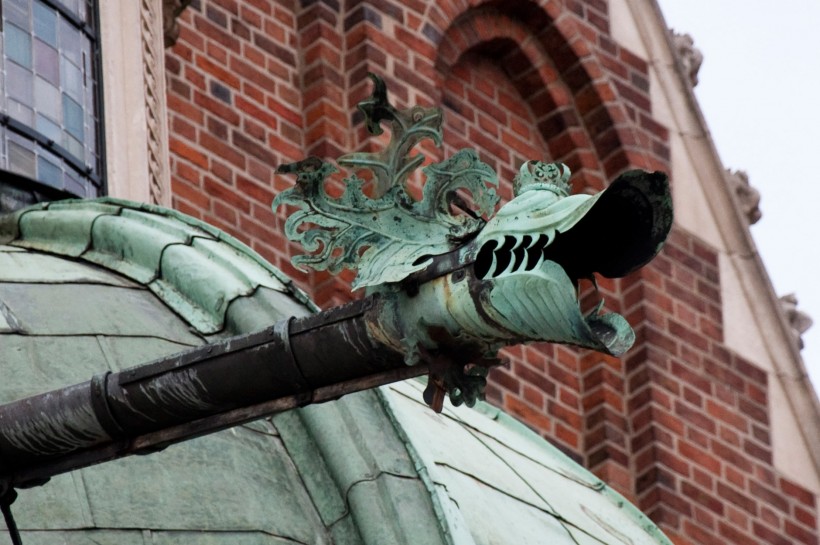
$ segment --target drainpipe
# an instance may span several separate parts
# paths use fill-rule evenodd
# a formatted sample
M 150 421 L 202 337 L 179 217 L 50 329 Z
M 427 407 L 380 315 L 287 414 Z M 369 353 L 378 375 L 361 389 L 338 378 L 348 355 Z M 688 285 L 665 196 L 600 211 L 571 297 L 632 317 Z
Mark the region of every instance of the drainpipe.
M 85 382 L 0 406 L 0 506 L 8 506 L 16 488 L 39 485 L 54 475 L 132 454 L 146 454 L 169 445 L 295 407 L 337 398 L 347 393 L 429 373 L 425 400 L 439 412 L 446 394 L 454 404 L 473 404 L 482 394 L 488 367 L 497 364 L 496 353 L 506 345 L 537 341 L 564 343 L 620 356 L 634 342 L 634 333 L 621 315 L 603 312 L 601 306 L 582 314 L 577 295 L 578 280 L 600 274 L 611 279 L 625 276 L 650 261 L 659 252 L 672 224 L 671 194 L 665 174 L 627 171 L 598 195 L 570 194 L 570 170 L 564 165 L 527 161 L 513 181 L 515 198 L 496 211 L 495 174 L 472 150 L 462 150 L 441 163 L 426 166 L 423 200 L 417 201 L 406 192 L 407 177 L 425 159 L 409 151 L 425 137 L 441 143 L 441 110 L 433 108 L 396 109 L 389 103 L 383 82 L 374 76 L 374 95 L 359 104 L 371 132 L 379 133 L 381 121 L 391 122 L 391 143 L 384 152 L 351 154 L 338 159 L 339 164 L 373 172 L 373 195 L 363 192 L 364 181 L 351 174 L 341 197 L 330 197 L 323 188 L 336 167 L 313 158 L 280 167 L 280 172 L 297 174 L 296 186 L 279 194 L 273 204 L 293 206 L 284 233 L 308 251 L 293 262 L 334 273 L 345 267 L 358 269 L 354 287 L 367 287 L 367 296 L 356 302 L 303 318 L 284 320 L 265 330 L 194 349 L 118 373 L 100 373 Z
M 500 210 L 473 239 L 431 259 L 429 265 L 398 280 L 375 286 L 364 299 L 310 316 L 280 321 L 268 329 L 194 349 L 121 372 L 98 374 L 85 382 L 0 406 L 0 490 L 39 485 L 54 475 L 127 455 L 148 453 L 182 441 L 291 408 L 333 399 L 345 394 L 420 375 L 431 374 L 424 400 L 439 412 L 446 394 L 454 404 L 472 404 L 482 395 L 486 374 L 501 347 L 532 341 L 564 343 L 618 355 L 630 348 L 635 335 L 622 316 L 597 310 L 582 314 L 576 294 L 577 280 L 602 270 L 607 277 L 623 277 L 656 255 L 671 226 L 668 185 L 663 174 L 631 171 L 616 179 L 607 190 L 595 196 L 561 197 L 546 181 L 520 180 L 519 195 Z M 523 175 L 544 167 L 541 163 L 522 167 Z M 631 219 L 612 223 L 619 214 Z M 559 217 L 559 231 L 552 222 Z
M 98 374 L 85 382 L 0 406 L 0 488 L 18 488 L 42 484 L 54 475 L 133 454 L 146 454 L 179 442 L 299 406 L 335 399 L 345 394 L 427 373 L 426 365 L 406 366 L 403 354 L 374 341 L 368 331 L 378 319 L 383 302 L 375 295 L 304 318 L 285 319 L 264 330 L 200 347 L 123 371 Z

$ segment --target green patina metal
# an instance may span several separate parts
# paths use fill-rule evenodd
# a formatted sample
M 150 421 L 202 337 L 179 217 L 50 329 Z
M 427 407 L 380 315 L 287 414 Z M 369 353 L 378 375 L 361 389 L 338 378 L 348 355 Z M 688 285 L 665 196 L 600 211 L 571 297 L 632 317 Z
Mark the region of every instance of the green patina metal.
M 205 223 L 168 209 L 110 198 L 89 201 L 74 200 L 43 204 L 25 209 L 0 218 L 0 244 L 81 259 L 112 270 L 137 283 L 144 285 L 187 321 L 197 334 L 210 337 L 230 335 L 242 330 L 237 324 L 248 321 L 250 313 L 258 314 L 260 307 L 267 309 L 266 299 L 290 300 L 274 294 L 286 293 L 313 310 L 319 310 L 304 294 L 292 285 L 292 281 L 237 240 Z M 24 257 L 5 252 L 0 257 L 0 264 L 7 263 L 3 273 L 9 274 L 25 260 L 32 263 L 46 258 L 36 253 Z M 67 326 L 73 323 L 64 316 L 52 317 Z M 50 271 L 50 276 L 59 281 L 58 271 Z M 69 287 L 51 286 L 55 293 Z M 60 269 L 72 270 L 72 266 L 67 262 Z M 28 275 L 31 267 L 20 269 Z
M 451 251 L 464 239 L 478 230 L 483 224 L 481 219 L 467 215 L 454 215 L 449 212 L 452 199 L 458 189 L 466 189 L 475 201 L 490 209 L 494 204 L 497 196 L 485 184 L 495 184 L 495 175 L 489 167 L 481 162 L 472 150 L 463 150 L 444 162 L 426 167 L 422 170 L 427 176 L 423 200 L 415 201 L 408 195 L 402 181 L 409 170 L 403 167 L 393 180 L 400 182 L 378 198 L 367 197 L 363 191 L 364 181 L 354 174 L 345 179 L 345 192 L 338 200 L 328 196 L 323 187 L 328 176 L 337 170 L 333 166 L 310 159 L 282 167 L 278 171 L 298 174 L 297 186 L 279 194 L 273 205 L 292 204 L 301 210 L 289 216 L 285 228 L 288 237 L 301 243 L 306 250 L 315 254 L 296 256 L 293 263 L 336 273 L 345 267 L 359 269 L 353 284 L 354 289 L 399 281 L 429 265 L 431 257 Z M 351 159 L 344 164 L 361 166 L 383 172 L 374 165 L 384 166 L 377 160 Z M 320 227 L 301 230 L 302 225 L 313 224 Z
M 477 412 L 448 409 L 438 418 L 419 403 L 420 384 L 400 384 L 378 391 L 367 391 L 177 445 L 150 456 L 132 457 L 54 477 L 47 486 L 21 492 L 17 512 L 27 543 L 73 542 L 118 543 L 290 543 L 484 545 L 495 543 L 668 543 L 656 527 L 616 494 L 506 415 L 479 403 Z M 420 232 L 405 233 L 407 254 L 388 228 L 390 214 L 346 223 L 338 203 L 322 193 L 339 220 L 324 220 L 336 229 L 382 226 L 380 237 L 364 239 L 348 257 L 363 277 L 377 309 L 370 334 L 404 353 L 409 364 L 421 359 L 431 367 L 434 394 L 448 389 L 454 403 L 477 401 L 493 351 L 507 343 L 540 339 L 597 347 L 615 353 L 623 349 L 618 315 L 580 314 L 574 281 L 598 270 L 620 275 L 652 256 L 665 232 L 662 225 L 636 245 L 617 233 L 604 236 L 595 231 L 619 205 L 664 197 L 646 178 L 628 174 L 601 196 L 567 196 L 568 172 L 557 166 L 529 162 L 516 180 L 516 198 L 487 220 L 496 203 L 493 173 L 468 150 L 425 170 L 429 181 L 419 204 L 404 196 L 390 205 L 408 226 L 430 226 L 435 243 L 426 245 Z M 303 316 L 317 309 L 287 278 L 240 243 L 208 225 L 169 210 L 110 199 L 36 206 L 0 219 L 0 361 L 5 379 L 0 384 L 0 403 L 79 381 L 101 371 L 118 371 L 196 345 L 263 329 L 282 317 Z M 410 146 L 397 151 L 406 163 L 363 155 L 349 165 L 384 164 L 382 179 L 375 170 L 373 191 L 347 203 L 381 201 L 422 162 L 409 155 Z M 391 111 L 379 96 L 363 107 L 369 119 L 392 120 L 394 134 L 410 134 L 406 142 L 433 132 L 413 131 L 412 123 L 432 119 L 428 110 Z M 588 248 L 597 260 L 567 259 L 565 247 Z M 571 235 L 593 231 L 594 239 Z M 618 250 L 606 253 L 614 239 Z M 453 214 L 454 207 L 471 213 Z
M 21 491 L 15 511 L 26 545 L 57 542 L 76 543 L 262 543 L 276 545 L 327 542 L 326 533 L 302 487 L 301 479 L 270 423 L 255 423 L 187 443 L 160 453 L 105 464 L 54 477 L 46 486 Z M 86 257 L 94 257 L 90 250 L 76 258 L 66 255 L 72 246 L 63 247 L 59 230 L 49 230 L 55 238 L 30 240 L 17 229 L 0 229 L 0 236 L 18 233 L 8 245 L 0 245 L 0 314 L 10 327 L 0 327 L 0 402 L 6 402 L 76 382 L 101 371 L 120 370 L 209 341 L 187 321 L 165 305 L 144 283 L 121 275 L 115 271 L 132 259 L 129 249 L 148 235 L 159 240 L 188 225 L 175 220 L 163 223 L 170 215 L 145 213 L 137 215 L 152 229 L 127 232 L 109 250 L 123 253 L 123 263 L 98 266 Z M 280 312 L 309 313 L 290 293 L 277 292 L 268 305 L 244 316 L 249 328 L 231 333 L 256 331 L 280 317 Z M 247 250 L 243 259 L 235 263 L 242 277 L 261 278 L 271 266 Z M 49 219 L 78 231 L 82 216 L 67 216 L 69 205 L 40 218 L 41 226 Z M 212 267 L 211 288 L 229 299 L 233 282 L 224 283 L 219 267 Z M 48 252 L 25 247 L 34 244 L 49 248 Z M 252 295 L 235 299 L 234 304 L 250 299 Z M 93 234 L 87 244 L 95 249 Z M 216 241 L 201 230 L 198 235 Z M 333 542 L 356 544 L 353 540 Z
M 388 103 L 384 82 L 372 75 L 376 84 L 373 96 L 358 105 L 365 115 L 368 129 L 374 134 L 381 134 L 380 121 L 387 120 L 391 126 L 391 142 L 385 150 L 377 153 L 353 153 L 338 159 L 339 164 L 350 168 L 368 170 L 374 175 L 370 185 L 354 173 L 344 179 L 344 193 L 338 198 L 329 197 L 324 188 L 327 178 L 338 170 L 331 164 L 312 158 L 279 167 L 279 172 L 297 174 L 296 186 L 277 195 L 272 206 L 291 205 L 299 209 L 289 216 L 285 226 L 286 236 L 302 245 L 309 254 L 293 257 L 294 264 L 337 273 L 343 268 L 354 268 L 358 270 L 353 289 L 400 281 L 429 265 L 432 256 L 448 252 L 459 246 L 464 239 L 478 231 L 485 224 L 479 216 L 492 212 L 498 200 L 493 188 L 497 185 L 496 175 L 490 167 L 480 161 L 473 150 L 462 150 L 444 162 L 427 166 L 423 170 L 427 177 L 422 199 L 416 202 L 407 191 L 408 176 L 426 159 L 422 154 L 411 155 L 414 145 L 426 138 L 441 143 L 441 110 L 416 107 L 400 111 Z M 452 206 L 463 204 L 457 194 L 459 190 L 465 191 L 472 200 L 477 213 L 453 214 Z M 374 197 L 364 194 L 367 186 Z
M 656 527 L 622 498 L 513 419 L 481 403 L 474 412 L 447 408 L 437 417 L 418 401 L 421 384 L 405 383 L 278 415 L 272 419 L 182 443 L 148 456 L 132 457 L 56 476 L 45 486 L 21 491 L 15 511 L 27 545 L 53 542 L 121 544 L 308 544 L 371 545 L 389 543 L 444 545 L 487 545 L 491 543 L 618 544 L 669 544 Z M 9 245 L 0 246 L 0 313 L 11 325 L 0 337 L 0 403 L 75 382 L 105 369 L 120 370 L 207 340 L 191 333 L 189 323 L 169 308 L 150 302 L 156 298 L 145 283 L 117 273 L 134 269 L 124 263 L 139 258 L 128 250 L 148 235 L 159 240 L 192 224 L 175 220 L 169 211 L 140 214 L 140 205 L 126 207 L 153 228 L 135 230 L 108 246 L 109 253 L 123 253 L 123 265 L 110 262 L 100 266 L 89 260 L 101 240 L 92 232 L 87 251 L 76 258 L 63 254 L 58 230 L 36 244 L 50 247 L 49 253 L 26 247 L 35 243 L 16 229 L 0 230 L 0 236 L 18 232 Z M 311 312 L 292 293 L 277 292 L 267 306 L 242 314 L 243 323 L 232 332 L 253 332 L 284 316 Z M 272 268 L 249 250 L 235 265 L 244 278 L 262 277 Z M 210 279 L 213 290 L 230 298 L 232 282 L 223 283 L 219 266 Z M 49 213 L 63 224 L 70 206 Z M 228 309 L 262 294 L 260 287 L 254 294 L 236 299 Z M 42 298 L 37 292 L 57 287 L 62 294 Z M 71 322 L 71 333 L 47 312 Z M 121 308 L 106 321 L 94 317 L 112 311 Z M 8 296 L 25 285 L 26 297 Z
M 420 412 L 418 393 L 423 386 L 414 381 L 390 385 L 378 391 L 382 402 L 428 490 L 448 544 L 477 545 L 511 543 L 672 545 L 655 524 L 622 496 L 528 428 L 505 413 L 485 403 L 478 403 L 473 411 L 447 407 L 437 419 Z
M 416 107 L 400 111 L 389 103 L 384 82 L 370 74 L 375 83 L 373 95 L 359 105 L 370 133 L 381 134 L 381 121 L 390 122 L 391 142 L 381 153 L 353 153 L 337 160 L 340 165 L 373 173 L 370 185 L 354 173 L 343 179 L 344 194 L 334 199 L 324 189 L 336 167 L 315 157 L 280 167 L 278 172 L 297 174 L 296 186 L 278 195 L 272 206 L 293 205 L 297 210 L 286 221 L 286 234 L 309 253 L 295 257 L 293 263 L 335 273 L 346 267 L 357 270 L 353 288 L 364 287 L 381 296 L 382 312 L 370 334 L 379 341 L 405 354 L 409 366 L 424 361 L 431 365 L 433 379 L 426 398 L 440 411 L 442 391 L 447 390 L 453 402 L 473 404 L 481 395 L 488 366 L 497 363 L 495 355 L 501 347 L 520 342 L 546 341 L 570 344 L 619 356 L 634 344 L 634 333 L 622 315 L 602 312 L 604 302 L 584 316 L 578 302 L 578 280 L 599 274 L 612 278 L 624 276 L 648 262 L 659 251 L 672 225 L 672 205 L 666 174 L 629 171 L 618 177 L 605 192 L 570 195 L 570 171 L 565 165 L 531 161 L 524 163 L 513 183 L 515 198 L 496 212 L 496 174 L 470 149 L 461 150 L 450 158 L 422 169 L 426 176 L 420 201 L 414 200 L 406 188 L 410 174 L 425 161 L 421 154 L 412 155 L 413 147 L 425 137 L 440 145 L 442 110 Z

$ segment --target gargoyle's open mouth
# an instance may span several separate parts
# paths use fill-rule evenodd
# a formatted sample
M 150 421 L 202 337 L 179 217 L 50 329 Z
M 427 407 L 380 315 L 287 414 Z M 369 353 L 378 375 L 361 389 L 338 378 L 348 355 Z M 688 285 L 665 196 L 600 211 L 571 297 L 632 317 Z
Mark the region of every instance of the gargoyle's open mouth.
M 474 265 L 476 276 L 480 279 L 496 278 L 502 275 L 535 270 L 543 263 L 549 260 L 561 265 L 573 281 L 577 282 L 579 278 L 591 277 L 592 271 L 585 267 L 578 267 L 576 262 L 569 256 L 567 239 L 571 237 L 558 233 L 552 242 L 546 234 L 535 235 L 506 235 L 499 240 L 495 239 L 489 240 L 482 245 L 478 252 Z
M 607 278 L 622 277 L 642 266 L 657 253 L 671 226 L 671 205 L 661 203 L 671 200 L 665 174 L 631 171 L 622 175 L 605 191 L 595 196 L 573 195 L 556 204 L 554 213 L 550 208 L 520 210 L 520 205 L 505 214 L 504 207 L 479 236 L 480 245 L 474 264 L 476 276 L 481 279 L 495 278 L 503 274 L 535 270 L 543 262 L 549 260 L 560 264 L 573 281 L 583 278 L 590 278 L 595 272 Z M 531 194 L 515 200 L 529 198 L 528 206 L 538 205 L 535 196 Z
M 617 355 L 629 348 L 634 340 L 634 334 L 624 318 L 616 313 L 603 313 L 599 307 L 585 317 L 581 311 L 577 292 L 578 280 L 599 274 L 609 278 L 623 277 L 644 264 L 657 253 L 671 226 L 671 209 L 668 185 L 664 174 L 633 171 L 621 175 L 606 191 L 594 196 L 576 195 L 556 199 L 552 192 L 533 190 L 524 192 L 502 208 L 479 235 L 473 267 L 474 276 L 488 285 L 485 312 L 503 328 L 525 338 L 579 345 Z
M 547 251 L 549 240 L 547 236 L 542 234 L 538 236 L 524 235 L 519 236 L 505 235 L 501 241 L 493 239 L 483 244 L 478 253 L 474 264 L 476 276 L 480 279 L 495 278 L 502 274 L 523 271 L 530 271 L 536 269 L 547 257 Z

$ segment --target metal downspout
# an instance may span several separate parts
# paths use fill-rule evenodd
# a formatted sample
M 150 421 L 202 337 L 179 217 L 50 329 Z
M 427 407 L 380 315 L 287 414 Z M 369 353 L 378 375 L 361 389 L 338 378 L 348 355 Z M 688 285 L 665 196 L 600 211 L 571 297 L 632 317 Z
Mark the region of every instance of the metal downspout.
M 40 485 L 54 475 L 129 455 L 150 453 L 172 444 L 295 407 L 335 399 L 344 394 L 427 373 L 427 365 L 408 367 L 399 353 L 372 339 L 367 322 L 377 319 L 381 303 L 375 295 L 366 299 L 303 318 L 282 320 L 267 329 L 204 346 L 123 371 L 96 375 L 88 381 L 0 406 L 0 489 Z

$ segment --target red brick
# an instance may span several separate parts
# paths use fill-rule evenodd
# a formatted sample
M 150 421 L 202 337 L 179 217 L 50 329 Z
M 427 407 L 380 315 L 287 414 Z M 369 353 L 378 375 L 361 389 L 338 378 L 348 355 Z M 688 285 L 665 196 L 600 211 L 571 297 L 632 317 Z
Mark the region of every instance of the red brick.
M 739 409 L 743 414 L 752 419 L 763 424 L 768 424 L 768 412 L 767 407 L 759 405 L 743 397 L 739 398 Z
M 691 499 L 695 502 L 705 507 L 712 512 L 722 516 L 724 512 L 724 506 L 723 502 L 712 494 L 688 483 L 684 481 L 681 485 L 681 490 L 683 494 Z
M 208 158 L 206 154 L 195 149 L 181 140 L 171 137 L 169 147 L 170 151 L 182 158 L 202 168 L 208 168 Z
M 550 419 L 544 414 L 526 404 L 515 397 L 507 396 L 505 400 L 506 409 L 512 414 L 518 417 L 524 423 L 538 430 L 550 430 Z
M 721 475 L 721 464 L 720 460 L 704 449 L 702 449 L 686 441 L 678 440 L 678 452 L 684 459 L 689 460 L 698 465 L 706 469 L 712 474 L 717 475 Z
M 719 482 L 717 485 L 717 489 L 718 495 L 752 515 L 757 516 L 757 506 L 755 501 L 743 493 L 738 491 L 731 487 Z
M 578 452 L 581 442 L 581 438 L 578 432 L 574 429 L 566 426 L 560 422 L 555 422 L 554 427 L 554 434 L 557 439 L 572 449 Z
M 718 530 L 719 534 L 732 543 L 742 544 L 743 543 L 748 543 L 750 539 L 749 535 L 735 527 L 721 520 L 718 524 Z
M 753 524 L 754 534 L 768 544 L 775 545 L 793 545 L 791 541 L 780 532 L 771 529 L 756 521 Z
M 488 380 L 510 392 L 517 394 L 520 390 L 520 383 L 518 379 L 513 377 L 508 371 L 500 368 L 493 368 L 490 372 Z
M 245 167 L 246 160 L 244 154 L 228 145 L 223 141 L 206 133 L 202 133 L 199 138 L 199 142 L 205 149 L 241 169 Z
M 813 509 L 815 508 L 815 496 L 810 491 L 787 479 L 781 477 L 778 482 L 780 489 L 787 495 L 799 501 L 805 505 Z
M 746 438 L 743 443 L 743 450 L 751 456 L 767 464 L 772 464 L 772 453 L 771 449 L 760 445 L 753 441 Z
M 171 111 L 175 112 L 175 114 L 183 116 L 191 121 L 195 124 L 201 124 L 204 118 L 204 114 L 202 110 L 187 100 L 182 99 L 171 94 L 168 98 L 168 106 Z
M 556 396 L 556 387 L 554 382 L 550 380 L 546 375 L 537 372 L 525 365 L 515 365 L 513 369 L 515 374 L 523 381 L 537 387 L 538 390 L 551 397 Z
M 746 418 L 734 408 L 727 407 L 724 405 L 711 400 L 706 400 L 706 408 L 709 415 L 722 421 L 742 432 L 748 433 L 749 429 L 749 424 Z
M 224 67 L 219 65 L 211 60 L 211 58 L 201 55 L 196 56 L 196 65 L 204 71 L 217 79 L 221 82 L 235 89 L 240 89 L 240 82 L 238 77 Z
M 550 401 L 548 404 L 548 413 L 561 421 L 565 422 L 568 425 L 577 429 L 580 429 L 583 424 L 579 413 L 554 401 Z
M 188 203 L 204 210 L 210 208 L 210 198 L 200 188 L 192 186 L 186 183 L 181 182 L 176 179 L 172 179 L 172 188 L 175 198 L 183 199 Z
M 232 125 L 239 125 L 240 119 L 236 110 L 222 102 L 211 97 L 201 92 L 198 91 L 194 93 L 194 102 L 205 110 L 214 114 Z
M 795 524 L 788 520 L 787 519 L 784 523 L 785 532 L 800 542 L 809 545 L 816 545 L 818 542 L 818 535 L 816 529 L 810 530 Z
M 197 219 L 202 219 L 204 215 L 204 211 L 191 205 L 178 197 L 174 196 L 172 200 L 173 208 L 184 214 L 188 215 Z
M 500 196 L 511 198 L 511 180 L 522 160 L 540 158 L 566 161 L 575 169 L 576 191 L 597 191 L 622 170 L 638 167 L 669 170 L 669 130 L 651 116 L 646 60 L 623 48 L 608 33 L 607 5 L 603 0 L 533 3 L 523 25 L 494 10 L 476 10 L 456 2 L 373 2 L 366 8 L 374 13 L 343 32 L 345 12 L 333 8 L 333 2 L 318 2 L 300 7 L 263 0 L 205 0 L 182 15 L 180 43 L 166 54 L 174 206 L 233 232 L 298 280 L 317 300 L 332 304 L 348 299 L 349 272 L 338 279 L 326 274 L 306 274 L 293 268 L 287 257 L 298 248 L 282 239 L 283 212 L 274 215 L 269 206 L 274 194 L 293 184 L 292 177 L 272 176 L 276 164 L 298 160 L 313 152 L 330 158 L 356 150 L 375 151 L 387 138 L 369 139 L 353 111 L 355 103 L 371 93 L 366 70 L 383 72 L 397 105 L 444 103 L 444 151 L 426 149 L 425 154 L 439 161 L 461 147 L 473 147 L 501 176 Z M 600 282 L 608 306 L 634 321 L 637 345 L 623 360 L 588 357 L 589 352 L 544 344 L 504 351 L 514 364 L 491 372 L 488 399 L 507 408 L 574 458 L 594 464 L 597 473 L 628 494 L 640 493 L 640 505 L 667 529 L 677 544 L 777 542 L 774 535 L 798 542 L 814 529 L 816 510 L 814 495 L 778 475 L 771 463 L 767 374 L 724 346 L 717 251 L 677 226 L 661 256 L 639 273 L 622 280 Z M 214 80 L 230 89 L 230 105 L 208 95 Z M 481 42 L 499 35 L 511 36 L 507 41 Z M 503 9 L 516 14 L 518 3 Z
M 222 29 L 218 26 L 209 21 L 203 17 L 197 15 L 195 22 L 196 29 L 205 37 L 214 41 L 233 51 L 239 52 L 241 48 L 240 41 L 230 34 L 226 29 Z
M 749 486 L 750 491 L 752 495 L 764 501 L 768 505 L 775 507 L 785 514 L 789 515 L 789 502 L 784 497 L 755 480 L 751 480 Z
M 799 506 L 794 506 L 793 508 L 794 516 L 797 521 L 810 528 L 817 528 L 817 515 Z

